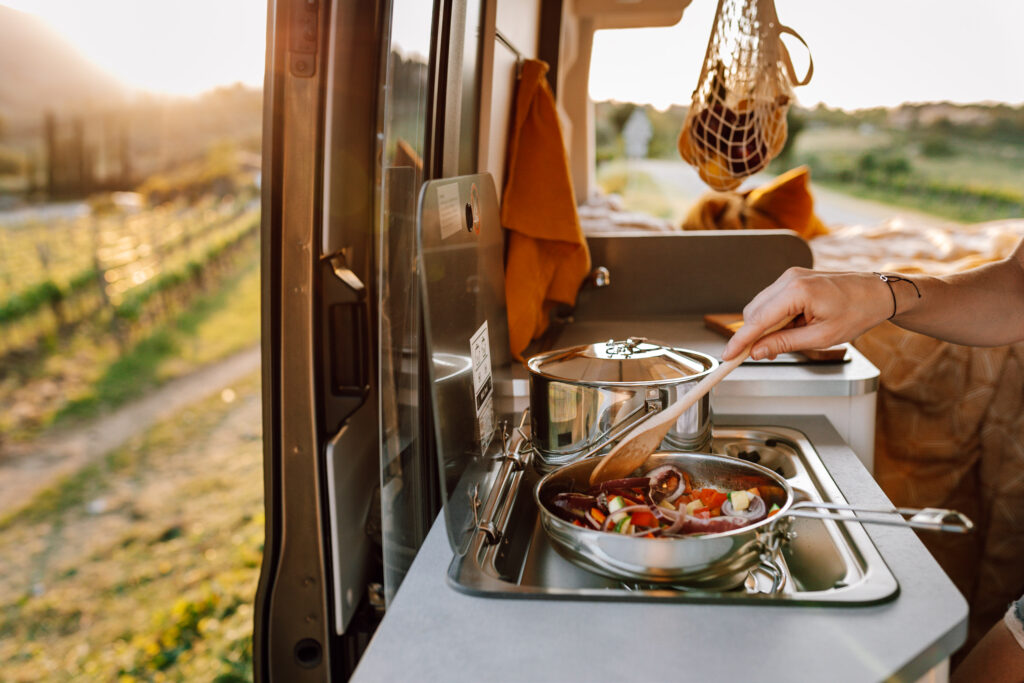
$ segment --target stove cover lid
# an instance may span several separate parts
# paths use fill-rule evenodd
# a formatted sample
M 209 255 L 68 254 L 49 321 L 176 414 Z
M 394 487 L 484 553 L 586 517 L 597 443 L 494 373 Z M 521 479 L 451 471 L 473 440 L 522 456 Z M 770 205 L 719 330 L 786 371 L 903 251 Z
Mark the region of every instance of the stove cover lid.
M 510 434 L 516 425 L 503 425 L 499 418 L 512 412 L 512 368 L 505 304 L 503 255 L 504 243 L 494 182 L 489 173 L 429 181 L 421 189 L 418 217 L 419 270 L 423 299 L 423 319 L 433 425 L 449 541 L 457 554 L 464 554 L 480 522 L 480 517 L 501 464 L 502 426 Z
M 707 372 L 715 367 L 716 362 L 707 355 L 683 349 L 674 348 L 650 342 L 642 337 L 630 337 L 621 341 L 611 340 L 604 342 L 548 352 L 531 357 L 527 363 L 530 371 L 555 380 L 578 383 L 591 383 L 623 385 L 644 385 L 673 384 Z

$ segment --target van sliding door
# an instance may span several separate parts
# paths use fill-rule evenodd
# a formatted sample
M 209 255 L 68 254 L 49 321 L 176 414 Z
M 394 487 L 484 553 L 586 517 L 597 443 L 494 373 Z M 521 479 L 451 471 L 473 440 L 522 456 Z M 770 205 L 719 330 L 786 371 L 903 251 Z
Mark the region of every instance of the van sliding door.
M 257 594 L 254 639 L 254 670 L 258 681 L 324 681 L 345 679 L 354 666 L 359 646 L 357 613 L 367 610 L 367 590 L 379 553 L 372 543 L 372 529 L 380 523 L 371 506 L 379 479 L 379 426 L 374 381 L 374 240 L 378 103 L 383 0 L 270 0 L 268 16 L 267 77 L 265 83 L 262 255 L 264 461 L 266 530 L 263 565 Z
M 270 0 L 265 100 L 263 230 L 263 356 L 266 541 L 256 604 L 253 666 L 258 681 L 343 681 L 351 672 L 382 611 L 396 591 L 439 509 L 439 476 L 434 452 L 416 262 L 416 211 L 420 188 L 426 179 L 475 171 L 478 128 L 479 58 L 483 0 Z

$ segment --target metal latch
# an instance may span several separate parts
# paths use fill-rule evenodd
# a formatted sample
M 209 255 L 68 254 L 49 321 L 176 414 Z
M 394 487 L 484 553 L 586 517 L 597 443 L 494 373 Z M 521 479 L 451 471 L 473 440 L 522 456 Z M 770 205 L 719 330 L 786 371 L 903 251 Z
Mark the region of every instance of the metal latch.
M 532 446 L 524 430 L 529 410 L 525 409 L 515 433 L 519 438 L 510 441 L 507 422 L 503 421 L 495 428 L 502 451 L 494 457 L 501 463 L 489 496 L 485 502 L 480 499 L 478 483 L 473 486 L 469 493 L 475 530 L 483 533 L 485 545 L 495 545 L 502 539 L 504 527 L 507 523 L 520 481 L 532 454 Z

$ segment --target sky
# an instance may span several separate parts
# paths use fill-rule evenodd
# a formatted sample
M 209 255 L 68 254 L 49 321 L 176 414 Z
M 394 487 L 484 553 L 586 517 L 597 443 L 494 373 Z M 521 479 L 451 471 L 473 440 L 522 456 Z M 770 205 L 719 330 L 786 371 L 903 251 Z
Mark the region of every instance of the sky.
M 1021 50 L 1021 32 L 1024 27 L 1024 0 L 775 0 L 780 22 L 793 28 L 809 45 L 815 69 L 811 83 L 794 91 L 799 103 L 808 107 L 823 102 L 829 106 L 851 109 L 940 100 L 960 102 L 996 101 L 1024 104 L 1024 54 Z M 680 23 L 670 28 L 599 31 L 595 37 L 592 59 L 590 94 L 596 100 L 649 102 L 662 109 L 673 103 L 688 104 L 698 78 L 714 17 L 717 0 L 692 0 Z M 803 45 L 786 40 L 798 72 L 802 75 Z
M 779 19 L 805 37 L 814 59 L 815 74 L 810 84 L 796 90 L 797 100 L 806 107 L 822 102 L 832 107 L 853 108 L 897 105 L 906 101 L 997 101 L 1024 104 L 1024 57 L 1020 51 L 1020 32 L 1024 22 L 1023 0 L 775 0 Z M 195 95 L 217 86 L 239 82 L 255 86 L 262 85 L 266 20 L 266 0 L 0 0 L 0 4 L 38 15 L 74 44 L 86 57 L 131 87 L 167 94 Z M 688 102 L 698 77 L 714 15 L 717 0 L 693 0 L 679 24 L 669 28 L 599 31 L 595 37 L 590 88 L 592 98 L 651 103 L 660 108 Z M 806 52 L 799 43 L 788 43 L 799 71 Z M 407 15 L 396 22 L 396 32 L 411 21 Z M 421 0 L 425 11 L 430 1 Z
M 129 86 L 157 93 L 177 95 L 195 95 L 218 86 L 239 82 L 258 87 L 263 84 L 267 12 L 265 0 L 0 0 L 0 5 L 38 16 L 74 45 L 85 57 Z

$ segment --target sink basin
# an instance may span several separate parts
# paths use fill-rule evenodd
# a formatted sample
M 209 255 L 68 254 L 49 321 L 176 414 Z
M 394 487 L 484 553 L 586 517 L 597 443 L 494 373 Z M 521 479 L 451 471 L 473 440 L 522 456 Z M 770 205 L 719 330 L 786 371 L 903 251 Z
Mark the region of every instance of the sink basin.
M 454 557 L 448 572 L 449 582 L 458 590 L 477 595 L 512 598 L 640 600 L 815 605 L 842 604 L 875 604 L 896 598 L 900 587 L 864 529 L 856 522 L 795 518 L 792 525 L 794 536 L 771 561 L 751 571 L 741 587 L 725 591 L 696 590 L 689 587 L 625 583 L 599 576 L 563 558 L 549 542 L 541 524 L 531 492 L 540 476 L 526 466 L 508 504 L 507 522 L 497 535 L 478 534 L 464 555 Z M 721 427 L 714 428 L 712 451 L 753 461 L 777 471 L 789 481 L 800 499 L 834 503 L 848 503 L 803 432 L 783 427 Z

